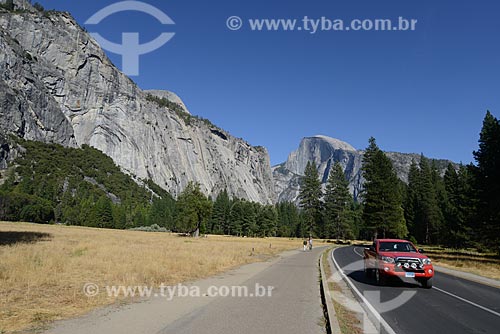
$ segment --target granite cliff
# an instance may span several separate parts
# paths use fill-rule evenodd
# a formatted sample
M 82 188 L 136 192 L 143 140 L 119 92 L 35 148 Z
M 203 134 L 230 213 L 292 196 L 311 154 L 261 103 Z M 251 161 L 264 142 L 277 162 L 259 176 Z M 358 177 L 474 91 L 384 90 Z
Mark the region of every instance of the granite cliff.
M 139 179 L 150 179 L 176 196 L 191 181 L 199 182 L 205 194 L 214 195 L 226 188 L 231 195 L 263 203 L 271 203 L 276 200 L 268 153 L 265 148 L 252 146 L 205 120 L 191 115 L 181 100 L 174 93 L 163 91 L 142 91 L 133 81 L 118 70 L 111 62 L 96 41 L 67 13 L 51 11 L 39 11 L 23 0 L 15 0 L 15 10 L 0 8 L 0 135 L 12 134 L 21 138 L 45 142 L 53 142 L 72 147 L 76 147 L 87 144 L 96 148 L 112 158 L 124 171 Z M 10 159 L 8 146 L 3 141 L 0 150 L 0 168 Z M 150 96 L 170 101 L 175 108 L 163 105 Z

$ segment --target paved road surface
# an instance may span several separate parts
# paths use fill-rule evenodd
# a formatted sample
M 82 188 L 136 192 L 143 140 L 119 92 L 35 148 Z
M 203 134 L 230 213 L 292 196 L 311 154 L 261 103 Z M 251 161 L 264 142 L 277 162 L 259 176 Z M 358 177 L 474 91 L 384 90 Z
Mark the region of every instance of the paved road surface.
M 161 333 L 191 334 L 200 333 L 234 334 L 253 333 L 296 333 L 305 334 L 322 333 L 322 313 L 318 281 L 318 256 L 320 251 L 316 248 L 311 252 L 302 252 L 296 255 L 284 259 L 260 273 L 245 283 L 250 289 L 257 283 L 264 286 L 275 286 L 270 298 L 232 298 L 220 299 L 166 327 Z
M 396 333 L 418 334 L 427 333 L 451 334 L 478 333 L 500 333 L 500 289 L 480 284 L 445 274 L 436 272 L 433 289 L 424 289 L 412 281 L 393 283 L 389 286 L 380 287 L 375 285 L 374 280 L 365 278 L 362 259 L 363 247 L 346 247 L 335 250 L 333 254 L 335 259 L 358 289 L 379 312 Z M 406 303 L 395 309 L 382 312 L 386 304 L 382 303 L 396 299 L 401 293 L 414 294 Z
M 325 333 L 319 288 L 318 258 L 323 248 L 315 248 L 311 252 L 291 251 L 271 263 L 261 263 L 244 266 L 239 269 L 220 276 L 193 283 L 204 291 L 211 285 L 223 286 L 242 285 L 248 287 L 248 291 L 252 293 L 255 289 L 255 285 L 274 287 L 271 297 L 218 297 L 178 298 L 168 301 L 163 298 L 154 298 L 142 303 L 133 304 L 123 307 L 100 310 L 84 317 L 60 322 L 46 333 L 58 333 L 77 334 L 81 333 L 104 334 L 133 334 L 138 333 L 157 334 L 232 334 L 236 333 L 241 334 L 253 333 L 258 334 L 285 334 L 289 333 L 312 334 Z

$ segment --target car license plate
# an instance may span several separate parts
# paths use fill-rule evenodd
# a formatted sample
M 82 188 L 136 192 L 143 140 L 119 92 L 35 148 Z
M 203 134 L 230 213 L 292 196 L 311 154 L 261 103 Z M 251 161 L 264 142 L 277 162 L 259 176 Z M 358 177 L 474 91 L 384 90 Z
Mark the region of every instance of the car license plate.
M 413 272 L 406 272 L 405 275 L 405 277 L 409 278 L 413 278 L 415 277 L 415 273 Z

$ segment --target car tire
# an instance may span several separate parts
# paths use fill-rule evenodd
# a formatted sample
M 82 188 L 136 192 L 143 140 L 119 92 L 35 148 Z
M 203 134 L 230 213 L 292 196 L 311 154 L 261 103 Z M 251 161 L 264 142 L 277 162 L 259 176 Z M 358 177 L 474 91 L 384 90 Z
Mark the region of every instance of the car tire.
M 370 278 L 372 275 L 372 269 L 368 268 L 366 265 L 366 263 L 364 263 L 364 269 L 365 277 Z
M 375 273 L 375 276 L 376 284 L 380 286 L 384 286 L 385 284 L 385 277 L 381 274 L 379 268 L 378 270 L 378 267 L 374 269 Z
M 425 279 L 424 278 L 421 282 L 422 287 L 428 289 L 432 288 L 433 284 L 433 278 L 431 277 L 432 278 Z

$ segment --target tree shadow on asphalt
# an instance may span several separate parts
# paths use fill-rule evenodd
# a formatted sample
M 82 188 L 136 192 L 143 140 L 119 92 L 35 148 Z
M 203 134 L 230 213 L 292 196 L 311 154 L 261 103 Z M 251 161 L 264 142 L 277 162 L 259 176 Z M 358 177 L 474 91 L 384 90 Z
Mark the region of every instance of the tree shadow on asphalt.
M 16 231 L 0 231 L 0 246 L 11 245 L 22 243 L 34 243 L 40 241 L 47 241 L 51 239 L 52 235 L 48 233 L 34 232 L 28 232 L 24 231 L 20 232 Z

